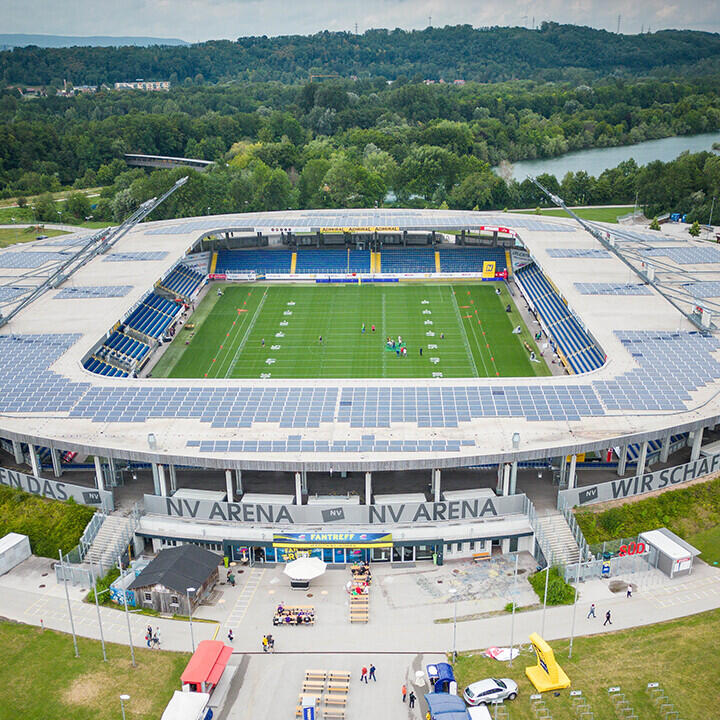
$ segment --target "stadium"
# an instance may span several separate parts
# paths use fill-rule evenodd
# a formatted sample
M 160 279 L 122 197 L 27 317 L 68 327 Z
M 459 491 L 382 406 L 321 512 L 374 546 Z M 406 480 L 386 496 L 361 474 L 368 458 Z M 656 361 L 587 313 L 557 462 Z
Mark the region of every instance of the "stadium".
M 585 552 L 560 512 L 561 527 L 543 525 L 518 478 L 524 473 L 549 496 L 577 486 L 577 466 L 591 458 L 612 462 L 622 476 L 633 463 L 636 477 L 680 448 L 689 448 L 691 463 L 701 458 L 703 432 L 714 428 L 720 414 L 720 367 L 713 315 L 720 296 L 720 249 L 704 242 L 566 218 L 447 210 L 319 210 L 255 213 L 140 222 L 162 199 L 148 203 L 123 225 L 94 235 L 74 234 L 0 250 L 0 435 L 3 450 L 32 473 L 1 470 L 0 481 L 51 497 L 70 497 L 124 517 L 107 546 L 108 557 L 134 539 L 155 549 L 188 541 L 258 562 L 282 561 L 295 548 L 306 548 L 335 564 L 353 560 L 411 562 L 518 549 L 575 560 Z

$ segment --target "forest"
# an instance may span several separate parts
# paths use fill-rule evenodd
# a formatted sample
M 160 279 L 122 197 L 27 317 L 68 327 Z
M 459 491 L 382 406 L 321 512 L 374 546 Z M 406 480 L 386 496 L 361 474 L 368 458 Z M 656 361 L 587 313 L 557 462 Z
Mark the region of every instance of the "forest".
M 358 35 L 347 32 L 322 32 L 309 36 L 243 37 L 235 41 L 212 41 L 188 46 L 39 48 L 31 46 L 0 53 L 0 76 L 2 84 L 61 85 L 64 78 L 75 84 L 97 84 L 144 78 L 187 84 L 233 80 L 295 82 L 308 79 L 309 74 L 336 74 L 342 77 L 381 77 L 391 80 L 418 78 L 491 82 L 528 78 L 581 81 L 614 73 L 642 75 L 693 66 L 697 70 L 717 66 L 720 49 L 720 36 L 711 33 L 669 30 L 637 35 L 622 35 L 586 27 L 544 23 L 537 29 L 514 27 L 475 28 L 465 25 L 414 31 L 374 29 Z

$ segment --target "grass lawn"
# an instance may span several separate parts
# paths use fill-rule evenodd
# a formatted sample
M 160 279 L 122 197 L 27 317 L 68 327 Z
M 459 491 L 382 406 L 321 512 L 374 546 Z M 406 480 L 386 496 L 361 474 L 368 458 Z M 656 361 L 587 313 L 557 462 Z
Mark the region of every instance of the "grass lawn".
M 63 231 L 58 230 L 46 229 L 39 232 L 32 228 L 17 228 L 15 229 L 0 229 L 0 248 L 6 247 L 14 244 L 27 242 L 35 240 L 39 233 L 50 237 L 67 234 Z
M 4 655 L 0 670 L 0 683 L 5 690 L 0 701 L 0 720 L 45 720 L 49 718 L 71 718 L 75 720 L 115 720 L 120 717 L 119 695 L 125 693 L 131 696 L 125 707 L 127 720 L 157 720 L 176 689 L 180 689 L 179 679 L 190 655 L 136 648 L 137 668 L 132 668 L 129 648 L 120 645 L 106 644 L 108 663 L 103 662 L 100 642 L 78 638 L 80 658 L 75 658 L 71 636 L 20 624 L 0 622 L 0 640 Z
M 634 206 L 627 206 L 625 207 L 606 208 L 602 207 L 578 209 L 573 210 L 578 217 L 590 221 L 613 223 L 617 223 L 617 217 L 625 215 L 633 211 Z M 558 208 L 541 209 L 541 215 L 560 217 L 569 217 L 567 213 L 563 210 Z M 534 211 L 525 211 L 513 210 L 509 212 L 521 212 L 534 214 Z
M 614 708 L 608 698 L 607 687 L 619 685 L 639 717 L 660 720 L 661 716 L 650 700 L 646 690 L 647 682 L 659 682 L 682 719 L 699 719 L 720 717 L 720 686 L 717 681 L 720 664 L 720 645 L 716 640 L 720 627 L 720 611 L 716 610 L 675 621 L 625 631 L 575 639 L 572 660 L 567 659 L 568 640 L 551 642 L 557 660 L 572 680 L 572 687 L 556 697 L 550 692 L 543 696 L 553 720 L 575 720 L 569 694 L 570 690 L 580 690 L 590 704 L 595 720 L 618 720 Z M 511 720 L 535 720 L 528 698 L 535 690 L 525 676 L 524 667 L 536 664 L 535 655 L 529 649 L 513 662 L 513 668 L 480 655 L 461 654 L 455 667 L 459 691 L 470 683 L 486 677 L 510 677 L 518 683 L 520 694 L 516 700 L 506 702 Z M 578 623 L 581 628 L 585 616 L 578 608 Z
M 494 283 L 462 284 L 367 284 L 359 285 L 225 285 L 220 298 L 213 287 L 189 321 L 195 328 L 182 330 L 152 373 L 156 377 L 257 378 L 268 376 L 275 378 L 385 377 L 392 378 L 531 376 L 550 374 L 545 362 L 531 362 L 524 341 L 540 356 L 528 330 L 514 336 L 511 328 L 523 324 L 505 287 Z M 385 347 L 388 336 L 407 344 L 407 357 L 401 357 Z M 514 312 L 504 312 L 508 303 Z
M 686 538 L 688 542 L 699 549 L 702 553 L 701 557 L 707 564 L 720 564 L 720 525 L 716 525 L 714 528 L 694 534 L 690 534 Z

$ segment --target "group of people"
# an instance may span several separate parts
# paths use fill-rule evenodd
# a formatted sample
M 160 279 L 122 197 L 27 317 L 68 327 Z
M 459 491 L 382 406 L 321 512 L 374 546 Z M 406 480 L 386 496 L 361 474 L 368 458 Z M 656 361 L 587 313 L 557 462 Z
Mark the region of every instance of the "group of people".
M 406 684 L 403 684 L 401 689 L 402 699 L 403 703 L 409 700 L 409 707 L 414 708 L 416 697 L 415 693 L 412 690 L 408 693 Z
M 309 624 L 313 622 L 315 617 L 314 609 L 306 608 L 284 607 L 281 603 L 277 608 L 273 618 L 273 623 L 275 626 L 287 624 L 290 625 L 296 625 Z
M 262 646 L 263 652 L 274 652 L 274 646 L 275 644 L 274 639 L 271 634 L 263 635 L 262 642 Z
M 394 351 L 398 357 L 407 357 L 407 349 L 405 344 L 402 339 L 402 337 L 398 335 L 397 340 L 393 339 L 392 337 L 388 336 L 386 340 L 386 350 Z
M 148 648 L 155 648 L 159 649 L 160 645 L 159 628 L 156 627 L 154 632 L 152 626 L 148 625 L 146 632 L 145 639 Z
M 364 562 L 355 564 L 351 566 L 351 579 L 346 586 L 347 590 L 350 595 L 363 595 L 368 594 L 372 579 L 369 563 L 365 561 Z

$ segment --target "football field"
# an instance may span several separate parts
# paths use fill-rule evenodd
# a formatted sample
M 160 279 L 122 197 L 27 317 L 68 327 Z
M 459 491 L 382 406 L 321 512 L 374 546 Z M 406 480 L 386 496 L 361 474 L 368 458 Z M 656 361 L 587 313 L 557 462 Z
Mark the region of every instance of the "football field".
M 187 324 L 192 326 L 181 330 L 151 373 L 153 377 L 202 378 L 394 378 L 532 376 L 550 374 L 545 362 L 531 362 L 525 342 L 540 356 L 506 289 L 500 283 L 450 284 L 390 284 L 370 283 L 361 285 L 213 285 Z M 511 332 L 519 324 L 522 328 L 521 335 Z M 513 312 L 504 310 L 509 303 Z

